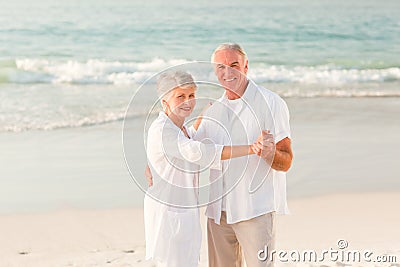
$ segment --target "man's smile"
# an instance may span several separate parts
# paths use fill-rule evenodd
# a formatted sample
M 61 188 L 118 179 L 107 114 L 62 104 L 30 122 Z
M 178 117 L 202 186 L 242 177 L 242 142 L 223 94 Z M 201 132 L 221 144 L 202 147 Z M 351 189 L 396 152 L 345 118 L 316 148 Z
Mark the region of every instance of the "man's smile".
M 192 108 L 190 107 L 182 107 L 181 109 L 185 111 L 191 111 Z

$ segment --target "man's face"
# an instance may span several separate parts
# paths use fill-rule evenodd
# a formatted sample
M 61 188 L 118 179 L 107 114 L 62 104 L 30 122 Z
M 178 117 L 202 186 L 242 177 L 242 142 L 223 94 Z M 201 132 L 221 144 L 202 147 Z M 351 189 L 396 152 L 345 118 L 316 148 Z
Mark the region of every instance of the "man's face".
M 242 96 L 246 88 L 247 84 L 247 79 L 246 77 L 248 69 L 248 61 L 243 59 L 245 57 L 235 50 L 227 49 L 225 50 L 221 50 L 216 52 L 214 57 L 214 61 L 216 65 L 215 72 L 221 85 L 223 86 L 226 91 L 226 96 L 230 99 L 236 99 Z

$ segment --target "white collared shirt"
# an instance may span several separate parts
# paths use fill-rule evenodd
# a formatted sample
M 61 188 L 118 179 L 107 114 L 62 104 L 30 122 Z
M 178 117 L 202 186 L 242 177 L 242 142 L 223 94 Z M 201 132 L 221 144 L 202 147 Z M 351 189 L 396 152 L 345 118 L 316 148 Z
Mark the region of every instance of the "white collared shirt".
M 209 197 L 211 203 L 207 206 L 206 214 L 209 218 L 213 218 L 216 223 L 220 224 L 221 209 L 226 210 L 227 220 L 230 224 L 254 218 L 272 211 L 284 214 L 289 213 L 286 198 L 286 173 L 272 169 L 265 161 L 256 155 L 245 156 L 222 162 L 222 170 L 210 170 L 210 181 L 211 185 Z M 234 100 L 228 100 L 225 94 L 212 105 L 205 113 L 194 139 L 201 140 L 207 138 L 218 144 L 229 145 L 241 145 L 254 143 L 263 130 L 269 130 L 273 134 L 275 143 L 277 143 L 286 137 L 290 138 L 289 113 L 287 106 L 283 99 L 274 93 L 250 81 L 242 97 Z M 224 199 L 222 204 L 222 195 Z
M 151 125 L 148 132 L 147 145 L 147 154 L 148 162 L 153 178 L 153 185 L 147 190 L 144 202 L 144 212 L 146 243 L 146 259 L 152 259 L 164 262 L 173 262 L 180 266 L 197 266 L 201 243 L 201 231 L 198 206 L 198 172 L 200 166 L 218 169 L 222 169 L 221 160 L 223 145 L 205 144 L 186 137 L 180 128 L 173 123 L 164 112 L 160 112 L 159 116 Z

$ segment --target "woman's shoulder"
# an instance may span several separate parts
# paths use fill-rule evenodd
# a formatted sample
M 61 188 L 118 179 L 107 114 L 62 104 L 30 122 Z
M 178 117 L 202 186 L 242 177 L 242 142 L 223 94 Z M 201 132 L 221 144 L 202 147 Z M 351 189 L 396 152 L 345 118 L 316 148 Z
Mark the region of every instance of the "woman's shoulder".
M 159 116 L 152 122 L 148 130 L 148 138 L 154 138 L 158 137 L 162 134 L 164 133 L 165 134 L 171 131 L 175 131 L 175 128 L 177 127 L 173 127 L 173 126 L 168 118 L 165 114 L 163 114 L 160 112 Z

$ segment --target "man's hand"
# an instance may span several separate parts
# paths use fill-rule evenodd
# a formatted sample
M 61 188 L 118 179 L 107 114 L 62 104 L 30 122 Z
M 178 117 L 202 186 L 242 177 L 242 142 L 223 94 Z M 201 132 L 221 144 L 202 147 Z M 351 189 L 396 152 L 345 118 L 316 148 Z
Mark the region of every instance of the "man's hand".
M 274 157 L 276 148 L 273 135 L 271 134 L 269 130 L 263 130 L 261 134 L 259 136 L 256 141 L 252 146 L 254 153 L 264 159 L 268 164 L 272 165 L 272 164 Z
M 288 171 L 291 165 L 292 161 L 293 155 L 291 147 L 291 140 L 287 137 L 283 139 L 276 144 L 275 145 L 274 139 L 272 134 L 268 131 L 263 130 L 261 135 L 258 137 L 256 142 L 252 146 L 253 151 L 259 156 L 265 160 L 272 168 L 278 171 Z
M 150 169 L 148 165 L 147 164 L 145 170 L 144 174 L 148 183 L 148 186 L 151 187 L 153 185 L 153 181 L 152 176 Z

